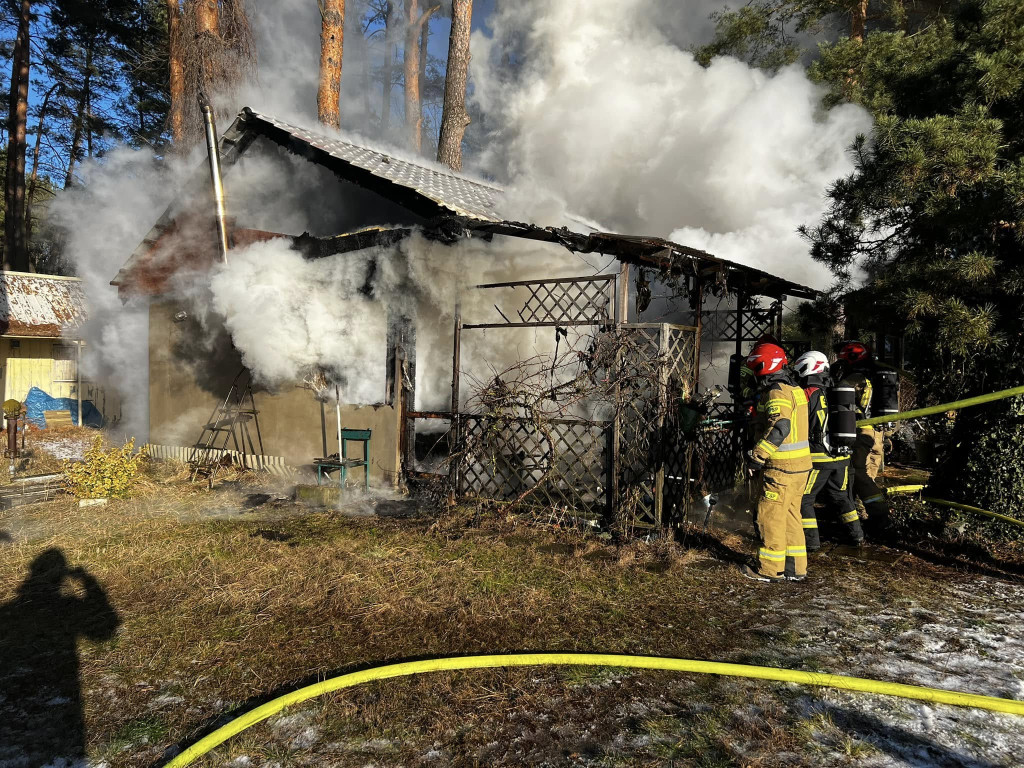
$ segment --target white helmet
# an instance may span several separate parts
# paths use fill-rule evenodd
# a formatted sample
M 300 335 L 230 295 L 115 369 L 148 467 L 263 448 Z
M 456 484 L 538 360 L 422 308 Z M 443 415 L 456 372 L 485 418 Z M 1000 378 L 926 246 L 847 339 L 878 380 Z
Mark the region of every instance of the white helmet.
M 816 351 L 810 351 L 800 356 L 793 365 L 794 370 L 800 378 L 805 378 L 812 375 L 827 375 L 830 370 L 830 365 L 828 359 L 823 353 Z

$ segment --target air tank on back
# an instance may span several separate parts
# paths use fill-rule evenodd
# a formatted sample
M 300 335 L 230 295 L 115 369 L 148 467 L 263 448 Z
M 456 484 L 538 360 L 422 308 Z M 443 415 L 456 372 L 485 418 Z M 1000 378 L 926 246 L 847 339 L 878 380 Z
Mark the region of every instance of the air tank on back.
M 876 362 L 870 378 L 872 383 L 871 413 L 872 417 L 890 416 L 899 412 L 899 383 L 897 370 L 884 364 Z
M 836 385 L 829 390 L 828 395 L 829 415 L 828 424 L 830 444 L 841 453 L 845 454 L 850 452 L 856 441 L 857 432 L 856 427 L 856 392 L 854 388 L 849 386 Z

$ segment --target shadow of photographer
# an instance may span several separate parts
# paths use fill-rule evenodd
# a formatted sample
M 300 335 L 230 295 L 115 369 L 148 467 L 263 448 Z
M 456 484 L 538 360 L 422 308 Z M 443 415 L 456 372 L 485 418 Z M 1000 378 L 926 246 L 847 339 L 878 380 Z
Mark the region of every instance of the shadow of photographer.
M 70 567 L 62 550 L 53 547 L 36 557 L 14 599 L 0 606 L 0 765 L 72 765 L 86 757 L 83 704 L 79 672 L 78 641 L 83 638 L 99 641 L 111 638 L 121 621 L 100 583 L 83 568 Z

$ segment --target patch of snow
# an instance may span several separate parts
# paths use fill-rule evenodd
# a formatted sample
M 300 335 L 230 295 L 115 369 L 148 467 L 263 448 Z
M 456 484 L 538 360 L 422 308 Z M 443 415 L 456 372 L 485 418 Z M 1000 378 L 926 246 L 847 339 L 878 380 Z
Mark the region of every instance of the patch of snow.
M 776 653 L 798 665 L 812 659 L 815 667 L 830 672 L 1014 699 L 1024 699 L 1024 587 L 984 578 L 972 578 L 948 586 L 946 593 L 928 610 L 912 602 L 873 612 L 850 600 L 840 589 L 826 586 L 806 604 L 793 628 L 800 639 L 794 644 L 775 648 Z M 834 762 L 876 768 L 922 768 L 936 766 L 1009 766 L 1021 764 L 1018 757 L 1024 750 L 1024 733 L 1018 717 L 985 711 L 827 689 L 807 691 L 818 700 L 806 711 L 826 714 L 840 731 L 871 748 L 855 756 L 835 751 Z M 828 741 L 835 735 L 816 731 L 815 742 L 831 751 L 838 746 Z
M 82 460 L 91 444 L 91 437 L 74 438 L 70 437 L 47 437 L 40 435 L 31 440 L 31 446 L 47 453 L 54 458 L 62 460 Z
M 292 739 L 290 746 L 292 750 L 307 749 L 316 744 L 319 738 L 319 731 L 314 727 L 306 727 Z

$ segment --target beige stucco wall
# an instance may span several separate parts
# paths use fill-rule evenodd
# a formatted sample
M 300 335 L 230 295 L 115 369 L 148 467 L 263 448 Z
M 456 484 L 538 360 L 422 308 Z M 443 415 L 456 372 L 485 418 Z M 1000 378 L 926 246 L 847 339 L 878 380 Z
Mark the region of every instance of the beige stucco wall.
M 180 308 L 171 302 L 154 301 L 150 306 L 149 340 L 150 358 L 150 443 L 188 447 L 195 443 L 214 410 L 227 394 L 234 376 L 241 368 L 241 360 L 231 350 L 202 348 L 194 329 L 186 322 L 174 322 L 174 314 Z M 296 386 L 273 393 L 254 393 L 264 454 L 283 457 L 296 468 L 311 467 L 313 458 L 323 456 L 324 429 L 321 418 L 321 406 L 309 391 Z M 371 485 L 391 484 L 397 478 L 400 465 L 399 432 L 400 410 L 391 406 L 349 406 L 342 407 L 342 427 L 372 430 L 371 449 Z M 327 454 L 337 453 L 336 418 L 333 402 L 325 406 Z M 349 456 L 359 457 L 358 444 L 349 443 Z M 381 339 L 383 361 L 385 340 Z

